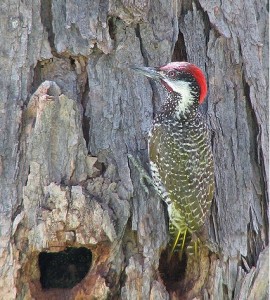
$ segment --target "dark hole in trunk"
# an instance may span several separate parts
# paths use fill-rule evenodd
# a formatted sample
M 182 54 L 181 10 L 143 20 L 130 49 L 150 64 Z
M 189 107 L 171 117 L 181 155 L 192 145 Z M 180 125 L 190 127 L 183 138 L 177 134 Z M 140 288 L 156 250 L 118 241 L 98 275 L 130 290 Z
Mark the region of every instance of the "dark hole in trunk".
M 39 257 L 40 278 L 41 285 L 43 289 L 58 288 L 65 288 L 67 289 L 72 288 L 81 281 L 85 277 L 89 270 L 92 262 L 92 254 L 90 250 L 84 247 L 76 248 L 72 247 L 68 247 L 63 251 L 53 253 L 45 252 L 40 252 Z

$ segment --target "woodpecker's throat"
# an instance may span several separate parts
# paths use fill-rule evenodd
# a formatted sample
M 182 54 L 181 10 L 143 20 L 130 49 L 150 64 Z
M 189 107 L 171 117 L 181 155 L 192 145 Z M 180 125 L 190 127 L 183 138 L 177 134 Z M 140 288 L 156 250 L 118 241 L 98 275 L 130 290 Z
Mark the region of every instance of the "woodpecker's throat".
M 176 81 L 174 82 L 170 81 L 166 81 L 165 87 L 167 91 L 167 98 L 161 109 L 161 113 L 166 117 L 172 117 L 176 119 L 183 119 L 187 118 L 191 119 L 191 118 L 195 117 L 199 105 L 199 101 L 200 89 L 196 82 Z M 167 86 L 171 89 L 169 91 Z

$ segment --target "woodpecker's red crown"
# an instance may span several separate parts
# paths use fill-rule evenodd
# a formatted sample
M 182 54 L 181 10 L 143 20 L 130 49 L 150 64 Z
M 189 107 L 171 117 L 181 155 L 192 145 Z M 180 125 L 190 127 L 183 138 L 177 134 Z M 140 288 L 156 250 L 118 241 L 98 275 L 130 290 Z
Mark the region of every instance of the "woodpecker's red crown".
M 193 78 L 194 77 L 200 89 L 199 103 L 202 104 L 207 94 L 207 83 L 203 72 L 200 68 L 193 64 L 186 62 L 171 62 L 166 65 L 159 68 L 159 71 L 161 71 L 165 72 L 170 79 L 179 80 L 180 80 L 185 77 L 186 74 L 190 74 Z M 167 85 L 166 83 L 164 84 Z M 167 86 L 165 87 L 168 88 Z

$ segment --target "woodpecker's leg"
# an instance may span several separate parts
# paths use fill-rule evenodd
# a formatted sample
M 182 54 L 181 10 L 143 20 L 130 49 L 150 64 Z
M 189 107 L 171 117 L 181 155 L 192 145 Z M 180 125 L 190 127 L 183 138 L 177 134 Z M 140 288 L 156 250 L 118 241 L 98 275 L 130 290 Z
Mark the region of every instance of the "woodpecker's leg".
M 128 158 L 132 163 L 138 171 L 140 175 L 140 182 L 146 194 L 149 194 L 149 191 L 145 183 L 146 182 L 150 185 L 151 185 L 156 189 L 152 179 L 145 170 L 142 166 L 139 159 L 134 157 L 133 155 L 129 154 L 127 154 Z

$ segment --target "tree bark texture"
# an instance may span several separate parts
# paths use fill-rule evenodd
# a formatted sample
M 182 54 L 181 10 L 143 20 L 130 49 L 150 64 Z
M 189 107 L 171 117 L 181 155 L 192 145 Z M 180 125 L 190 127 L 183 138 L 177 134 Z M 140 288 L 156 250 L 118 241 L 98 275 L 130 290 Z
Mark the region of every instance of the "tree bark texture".
M 3 0 L 0 5 L 0 71 L 0 299 L 199 299 L 268 299 L 268 189 L 268 102 L 267 93 L 268 71 L 268 22 L 267 1 L 250 0 L 220 1 L 195 0 L 99 0 Z M 195 269 L 188 260 L 174 286 L 162 272 L 170 267 L 160 257 L 168 242 L 166 208 L 150 186 L 147 194 L 140 180 L 139 172 L 129 160 L 126 154 L 131 154 L 147 169 L 147 133 L 163 99 L 164 93 L 156 84 L 133 73 L 131 65 L 159 66 L 173 60 L 186 60 L 196 64 L 206 72 L 209 88 L 207 102 L 203 105 L 213 132 L 212 140 L 215 163 L 216 190 L 210 217 L 206 225 L 210 250 L 206 246 L 201 252 L 199 265 Z M 69 248 L 85 247 L 91 251 L 91 266 L 85 277 L 71 288 L 41 286 L 40 253 L 57 253 Z M 76 267 L 69 265 L 69 276 L 76 274 Z M 60 259 L 55 267 L 61 269 Z

